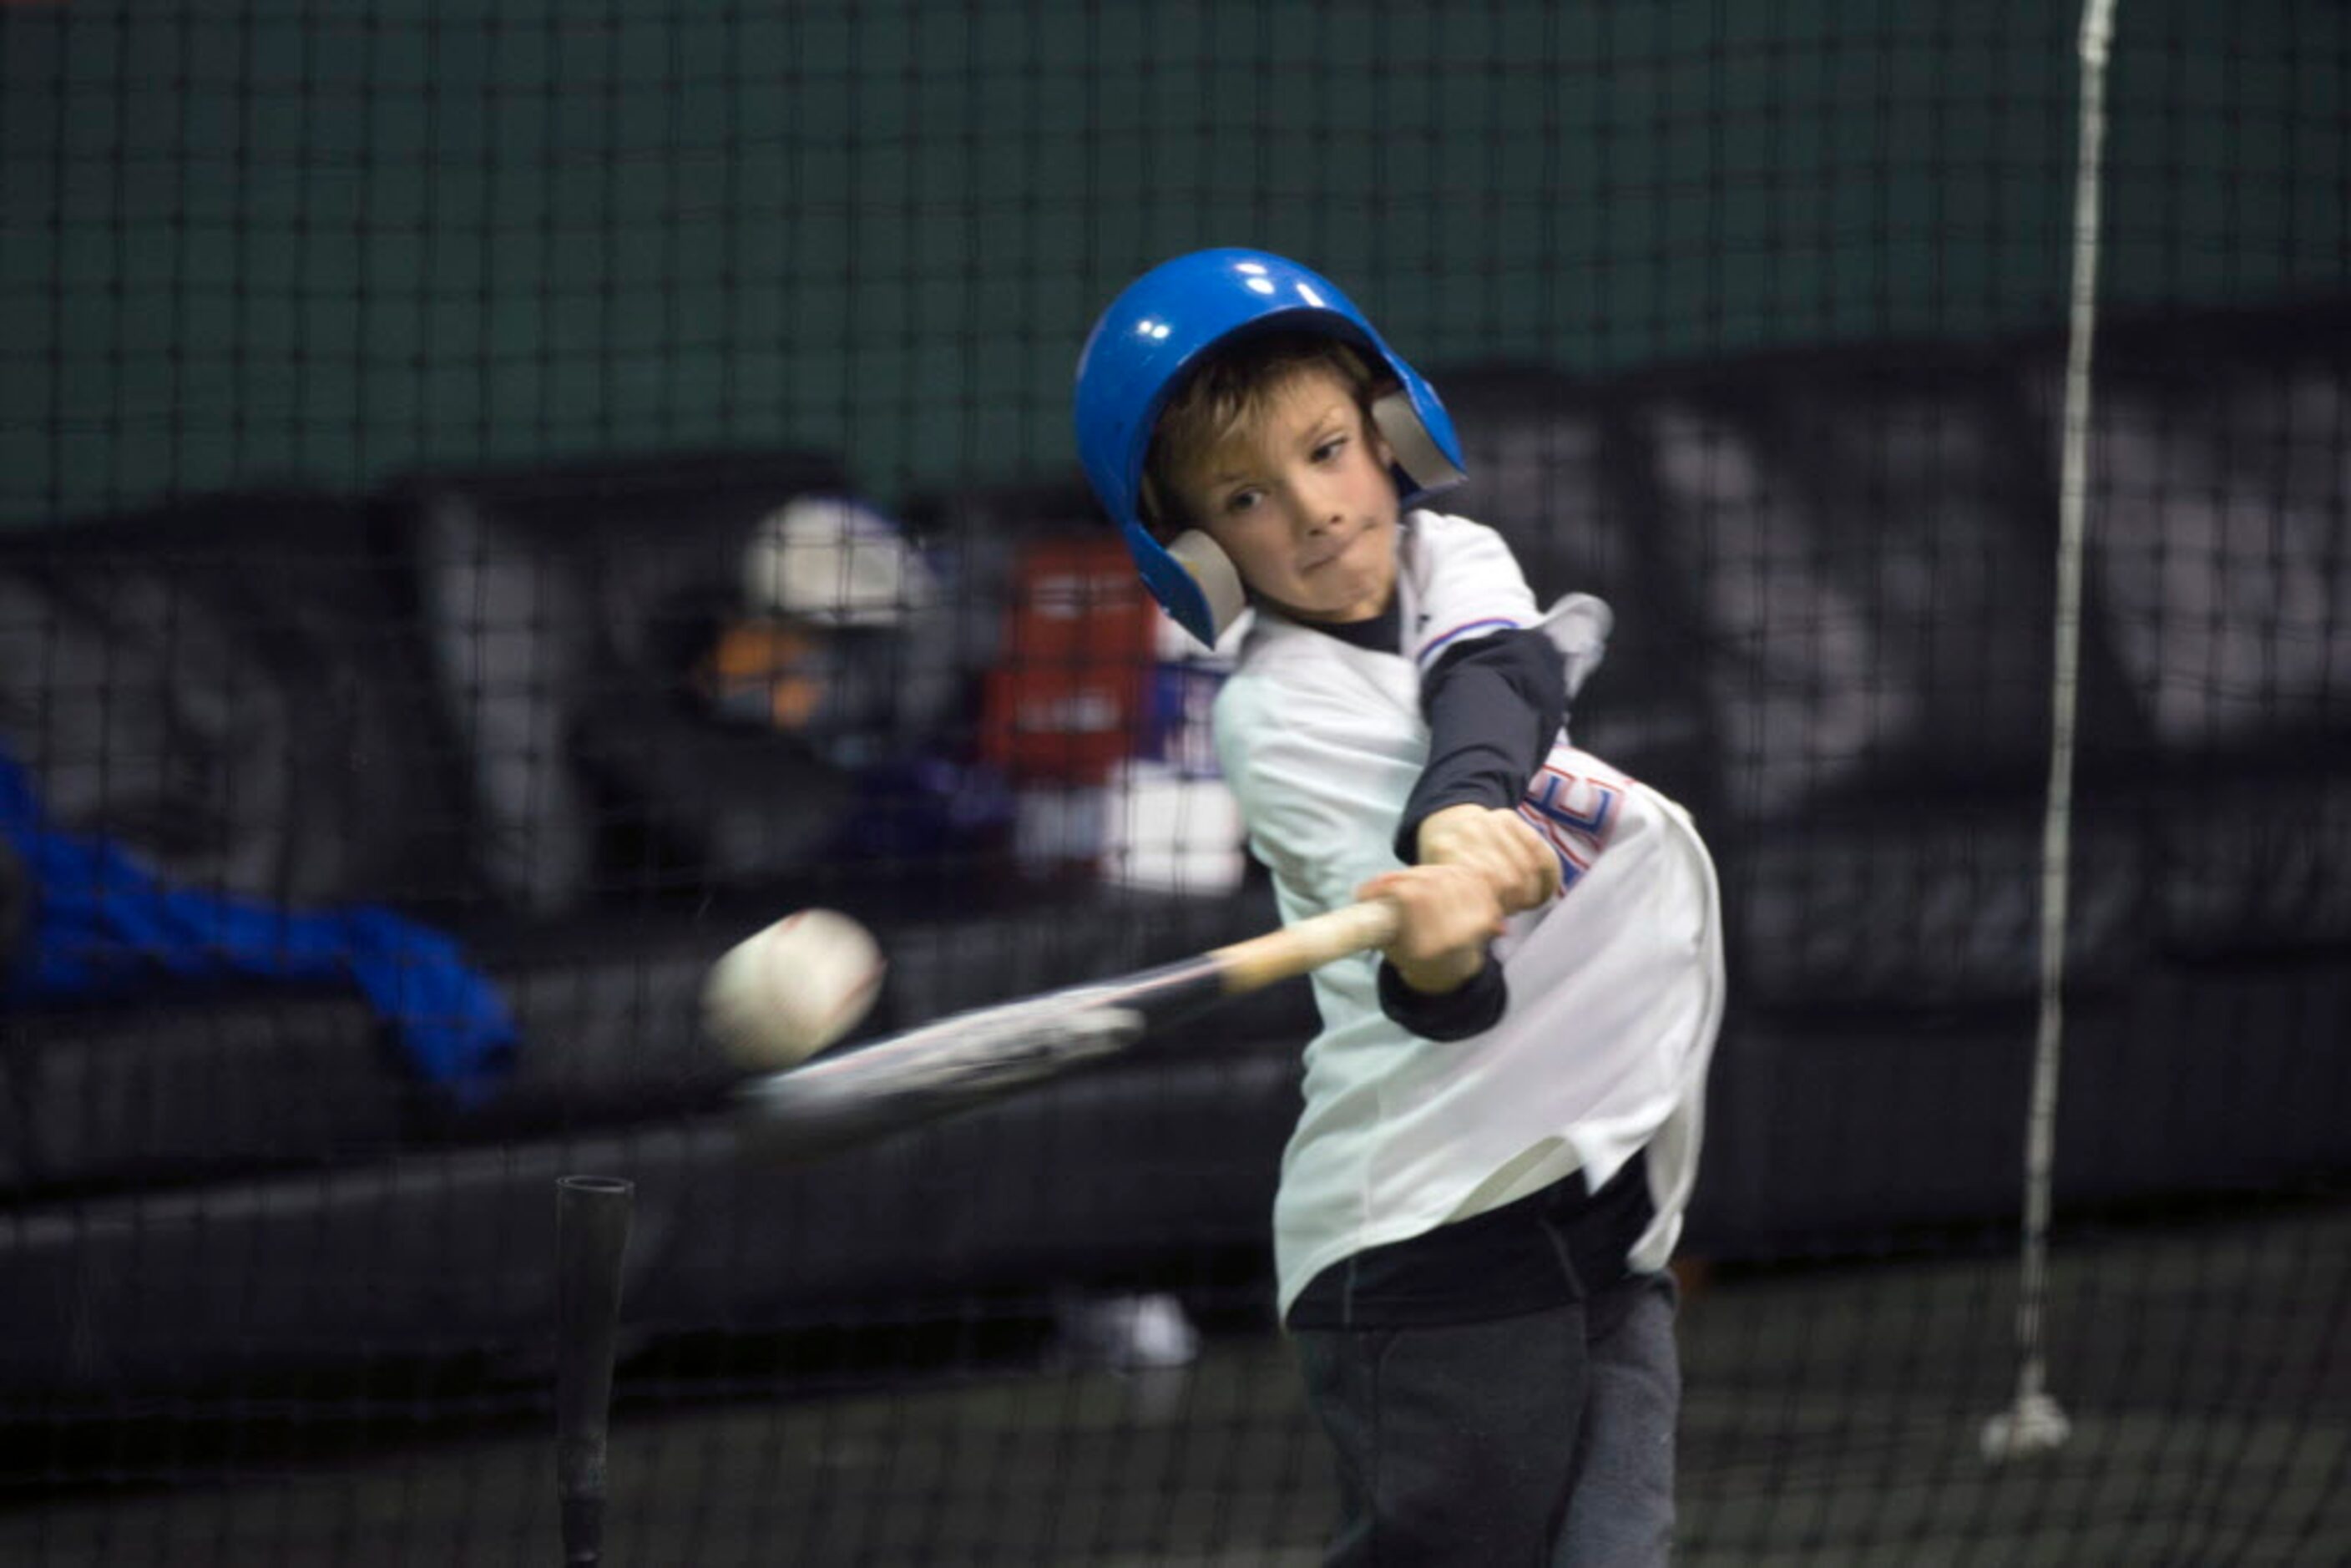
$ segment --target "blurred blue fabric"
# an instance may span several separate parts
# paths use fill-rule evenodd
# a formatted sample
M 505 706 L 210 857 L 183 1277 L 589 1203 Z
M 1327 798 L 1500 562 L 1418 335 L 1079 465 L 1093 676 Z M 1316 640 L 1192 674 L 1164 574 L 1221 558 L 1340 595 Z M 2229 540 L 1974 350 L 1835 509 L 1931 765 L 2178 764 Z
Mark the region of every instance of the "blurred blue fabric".
M 192 984 L 243 979 L 353 984 L 394 1032 L 420 1073 L 465 1106 L 479 1105 L 492 1096 L 512 1066 L 518 1036 L 496 987 L 468 967 L 452 938 L 406 917 L 369 904 L 302 912 L 253 898 L 170 884 L 110 839 L 55 831 L 47 824 L 31 781 L 16 760 L 0 748 L 0 831 L 22 862 L 30 884 L 30 918 L 18 953 L 0 956 L 0 999 L 18 1004 L 129 997 L 167 981 Z

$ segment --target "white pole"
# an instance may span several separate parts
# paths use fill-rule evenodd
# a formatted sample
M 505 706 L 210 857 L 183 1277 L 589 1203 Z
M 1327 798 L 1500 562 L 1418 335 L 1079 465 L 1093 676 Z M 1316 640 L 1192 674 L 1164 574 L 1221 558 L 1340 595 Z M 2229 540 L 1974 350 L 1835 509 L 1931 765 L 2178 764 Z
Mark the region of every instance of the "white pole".
M 2043 836 L 2039 1006 L 2024 1163 L 2025 1196 L 2017 1316 L 2018 1387 L 2011 1407 L 1988 1420 L 1980 1440 L 1984 1457 L 1995 1462 L 2054 1449 L 2067 1441 L 2071 1424 L 2046 1387 L 2045 1314 L 2056 1110 L 2062 1054 L 2074 770 L 2077 726 L 2079 653 L 2087 487 L 2087 450 L 2100 235 L 2100 198 L 2106 71 L 2113 29 L 2115 0 L 2085 0 L 2079 36 L 2080 90 L 2067 365 L 2064 378 L 2052 691 L 2052 745 Z

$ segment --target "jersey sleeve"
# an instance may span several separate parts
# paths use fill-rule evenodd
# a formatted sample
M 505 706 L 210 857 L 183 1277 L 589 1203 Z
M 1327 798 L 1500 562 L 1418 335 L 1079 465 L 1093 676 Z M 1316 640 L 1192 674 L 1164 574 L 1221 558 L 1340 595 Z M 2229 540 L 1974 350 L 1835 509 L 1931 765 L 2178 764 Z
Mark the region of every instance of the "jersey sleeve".
M 1541 616 L 1523 572 L 1506 540 L 1491 528 L 1465 518 L 1419 510 L 1413 514 L 1407 569 L 1415 590 L 1412 622 L 1405 628 L 1406 650 L 1424 677 L 1451 649 L 1485 636 L 1536 626 Z

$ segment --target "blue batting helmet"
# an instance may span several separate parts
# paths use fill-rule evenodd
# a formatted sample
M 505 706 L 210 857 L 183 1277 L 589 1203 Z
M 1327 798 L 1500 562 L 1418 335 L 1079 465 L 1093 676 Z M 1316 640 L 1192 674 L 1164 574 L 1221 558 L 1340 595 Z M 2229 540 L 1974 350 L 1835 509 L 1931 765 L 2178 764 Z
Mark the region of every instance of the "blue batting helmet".
M 1074 421 L 1079 454 L 1093 490 L 1124 536 L 1145 585 L 1168 613 L 1202 643 L 1212 647 L 1243 605 L 1241 585 L 1224 552 L 1195 529 L 1165 547 L 1153 537 L 1141 514 L 1141 483 L 1157 420 L 1182 377 L 1210 350 L 1241 334 L 1265 330 L 1318 332 L 1354 345 L 1392 373 L 1399 388 L 1377 400 L 1372 415 L 1392 451 L 1401 505 L 1408 507 L 1463 479 L 1463 458 L 1452 423 L 1433 388 L 1385 342 L 1361 310 L 1327 279 L 1297 262 L 1254 249 L 1217 247 L 1165 261 L 1129 285 L 1102 314 L 1081 353 L 1076 374 Z

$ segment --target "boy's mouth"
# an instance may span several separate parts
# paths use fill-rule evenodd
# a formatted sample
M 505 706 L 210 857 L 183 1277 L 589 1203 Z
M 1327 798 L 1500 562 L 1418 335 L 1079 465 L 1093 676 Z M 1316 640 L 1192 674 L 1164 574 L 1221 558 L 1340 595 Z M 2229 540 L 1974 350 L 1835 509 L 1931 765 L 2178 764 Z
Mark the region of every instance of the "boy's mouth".
M 1298 570 L 1302 573 L 1311 573 L 1332 564 L 1345 555 L 1354 542 L 1356 536 L 1351 534 L 1328 544 L 1300 559 Z

